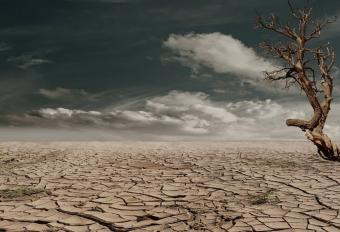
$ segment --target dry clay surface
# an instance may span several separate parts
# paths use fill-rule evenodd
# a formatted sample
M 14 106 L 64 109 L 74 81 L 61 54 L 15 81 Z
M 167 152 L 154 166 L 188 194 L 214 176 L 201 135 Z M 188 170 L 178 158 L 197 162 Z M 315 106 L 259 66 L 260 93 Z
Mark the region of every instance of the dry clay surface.
M 314 148 L 307 143 L 286 141 L 276 142 L 271 141 L 249 142 L 120 142 L 18 143 L 0 143 L 0 231 L 340 231 L 340 164 L 321 160 L 315 154 Z

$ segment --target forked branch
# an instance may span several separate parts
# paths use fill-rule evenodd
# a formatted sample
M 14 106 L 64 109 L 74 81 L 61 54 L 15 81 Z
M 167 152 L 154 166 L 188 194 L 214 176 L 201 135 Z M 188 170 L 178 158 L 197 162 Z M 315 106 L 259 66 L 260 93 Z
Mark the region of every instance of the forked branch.
M 305 131 L 307 138 L 313 142 L 317 147 L 320 154 L 328 159 L 339 159 L 339 150 L 337 147 L 323 131 L 324 126 L 329 112 L 333 93 L 333 79 L 331 71 L 335 64 L 336 57 L 334 49 L 328 44 L 314 48 L 308 47 L 310 41 L 321 36 L 321 31 L 329 24 L 335 21 L 335 18 L 315 21 L 317 22 L 312 21 L 312 8 L 308 7 L 301 9 L 295 9 L 290 1 L 288 1 L 290 11 L 292 18 L 296 21 L 295 26 L 291 26 L 290 24 L 282 25 L 277 14 L 272 14 L 266 18 L 259 16 L 257 18 L 257 27 L 274 32 L 282 37 L 282 41 L 274 43 L 266 42 L 261 43 L 260 46 L 268 52 L 272 56 L 279 59 L 283 62 L 282 67 L 275 70 L 265 71 L 265 79 L 272 81 L 285 81 L 287 89 L 291 86 L 296 85 L 304 92 L 309 102 L 313 109 L 313 114 L 310 120 L 296 119 L 288 119 L 285 123 L 289 126 L 293 126 L 298 127 Z M 323 98 L 317 94 L 323 92 Z

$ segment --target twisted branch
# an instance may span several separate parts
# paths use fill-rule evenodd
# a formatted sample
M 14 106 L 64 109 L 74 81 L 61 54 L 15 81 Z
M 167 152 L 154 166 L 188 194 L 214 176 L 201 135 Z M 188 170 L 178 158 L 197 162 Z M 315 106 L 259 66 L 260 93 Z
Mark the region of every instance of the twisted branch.
M 323 155 L 327 157 L 332 157 L 339 154 L 339 150 L 336 146 L 323 131 L 324 126 L 329 112 L 332 100 L 333 88 L 333 79 L 331 72 L 335 64 L 336 57 L 334 49 L 328 44 L 313 48 L 308 47 L 310 41 L 320 36 L 323 29 L 329 24 L 334 22 L 337 18 L 331 19 L 319 20 L 315 23 L 312 19 L 312 9 L 307 7 L 302 9 L 296 10 L 290 1 L 288 1 L 291 14 L 296 22 L 296 27 L 281 24 L 279 18 L 275 13 L 266 18 L 259 16 L 257 18 L 257 27 L 277 33 L 282 37 L 284 42 L 272 43 L 264 42 L 259 45 L 271 55 L 282 60 L 285 66 L 271 71 L 264 72 L 266 79 L 272 81 L 286 81 L 285 87 L 288 88 L 293 85 L 297 85 L 305 93 L 308 100 L 314 111 L 312 116 L 309 120 L 295 119 L 288 119 L 285 123 L 289 126 L 293 126 L 298 127 L 305 131 L 307 138 L 313 141 Z M 323 92 L 323 98 L 319 99 L 318 93 Z

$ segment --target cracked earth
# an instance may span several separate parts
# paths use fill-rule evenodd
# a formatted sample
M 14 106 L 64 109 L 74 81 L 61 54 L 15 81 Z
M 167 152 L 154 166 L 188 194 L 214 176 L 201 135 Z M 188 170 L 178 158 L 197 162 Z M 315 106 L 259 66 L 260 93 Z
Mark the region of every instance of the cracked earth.
M 283 141 L 279 142 L 263 141 L 259 142 L 119 142 L 103 143 L 99 142 L 41 143 L 0 143 L 0 231 L 340 231 L 340 164 L 318 159 L 314 150 L 308 143 Z M 13 195 L 6 194 L 11 190 Z

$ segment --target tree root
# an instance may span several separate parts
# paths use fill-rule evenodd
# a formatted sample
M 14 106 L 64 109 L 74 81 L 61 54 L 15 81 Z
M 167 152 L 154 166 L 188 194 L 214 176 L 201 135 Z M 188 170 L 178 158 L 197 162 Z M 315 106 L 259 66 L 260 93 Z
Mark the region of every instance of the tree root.
M 307 129 L 306 134 L 307 139 L 308 139 L 313 142 L 313 144 L 317 147 L 320 157 L 326 160 L 336 161 L 340 161 L 340 153 L 339 149 L 335 143 L 325 134 L 321 132 L 321 133 L 316 132 L 308 130 Z

